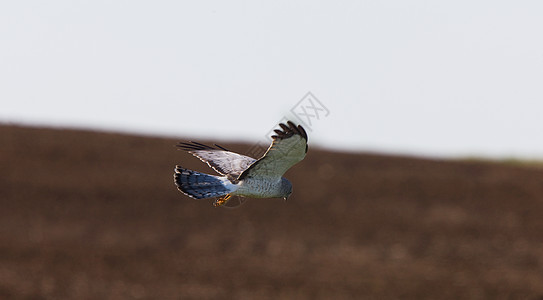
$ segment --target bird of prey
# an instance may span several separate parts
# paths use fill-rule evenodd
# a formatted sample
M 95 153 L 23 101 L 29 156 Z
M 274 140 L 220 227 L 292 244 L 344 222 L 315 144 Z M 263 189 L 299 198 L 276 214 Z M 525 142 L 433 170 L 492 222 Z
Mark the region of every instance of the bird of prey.
M 303 159 L 307 152 L 307 134 L 301 125 L 297 126 L 289 120 L 287 124 L 279 123 L 280 129 L 274 130 L 275 134 L 272 138 L 272 143 L 262 157 L 257 159 L 229 151 L 217 144 L 213 147 L 195 142 L 179 143 L 178 147 L 194 155 L 218 172 L 221 176 L 210 175 L 187 169 L 177 165 L 174 170 L 174 181 L 178 189 L 186 195 L 195 199 L 201 199 L 219 197 L 213 204 L 216 208 L 226 203 L 231 196 L 238 196 L 256 198 L 288 198 L 292 192 L 292 184 L 283 175 L 289 168 Z

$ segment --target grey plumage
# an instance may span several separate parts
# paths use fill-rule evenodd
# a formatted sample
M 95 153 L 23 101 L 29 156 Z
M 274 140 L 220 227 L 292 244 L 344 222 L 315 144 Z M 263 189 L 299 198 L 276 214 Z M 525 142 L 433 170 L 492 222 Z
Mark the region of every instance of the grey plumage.
M 199 199 L 223 196 L 227 194 L 230 190 L 225 187 L 219 176 L 215 176 L 202 173 L 177 166 L 175 169 L 174 180 L 176 185 L 180 191 L 195 199 Z
M 256 198 L 282 198 L 287 199 L 292 192 L 292 184 L 283 175 L 289 168 L 303 159 L 307 152 L 307 134 L 301 125 L 296 125 L 289 120 L 286 124 L 279 124 L 280 129 L 273 130 L 276 134 L 272 136 L 272 143 L 264 155 L 258 159 L 232 152 L 218 145 L 214 147 L 195 142 L 186 142 L 177 144 L 179 148 L 193 154 L 223 176 L 214 176 L 186 169 L 180 166 L 175 167 L 174 181 L 180 191 L 193 198 L 199 199 L 225 196 L 215 202 L 215 207 L 226 203 L 231 196 L 238 196 Z

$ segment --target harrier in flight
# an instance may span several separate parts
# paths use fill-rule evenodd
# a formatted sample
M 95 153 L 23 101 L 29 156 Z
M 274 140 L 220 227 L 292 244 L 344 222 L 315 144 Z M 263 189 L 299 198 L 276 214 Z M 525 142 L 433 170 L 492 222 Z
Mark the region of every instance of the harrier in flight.
M 178 189 L 186 195 L 195 199 L 221 197 L 214 202 L 215 207 L 225 204 L 231 196 L 238 196 L 256 198 L 288 198 L 292 192 L 292 184 L 283 175 L 287 170 L 304 158 L 307 152 L 307 134 L 301 125 L 297 126 L 289 120 L 287 124 L 279 123 L 280 129 L 274 130 L 276 134 L 272 136 L 272 143 L 263 156 L 258 159 L 235 153 L 215 144 L 216 148 L 195 142 L 179 143 L 178 147 L 194 155 L 218 172 L 221 176 L 210 175 L 183 168 L 179 165 L 175 167 L 174 181 Z

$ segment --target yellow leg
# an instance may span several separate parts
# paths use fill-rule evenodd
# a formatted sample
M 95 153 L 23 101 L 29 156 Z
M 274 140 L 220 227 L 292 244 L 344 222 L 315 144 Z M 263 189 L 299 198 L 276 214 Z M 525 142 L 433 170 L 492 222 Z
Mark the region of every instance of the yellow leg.
M 216 200 L 213 204 L 214 207 L 218 207 L 224 204 L 228 201 L 231 196 L 232 195 L 228 194 L 223 197 Z

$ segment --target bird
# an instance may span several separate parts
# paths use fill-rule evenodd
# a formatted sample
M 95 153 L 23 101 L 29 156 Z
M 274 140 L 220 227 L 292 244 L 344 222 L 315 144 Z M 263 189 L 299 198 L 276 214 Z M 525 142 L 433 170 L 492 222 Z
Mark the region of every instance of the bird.
M 307 142 L 308 138 L 306 131 L 301 125 L 297 125 L 290 120 L 285 123 L 278 123 L 279 129 L 274 130 L 275 134 L 271 136 L 272 143 L 262 157 L 258 159 L 230 151 L 216 144 L 210 146 L 196 142 L 181 142 L 177 145 L 180 149 L 188 152 L 207 164 L 221 176 L 212 175 L 195 171 L 176 165 L 174 169 L 174 182 L 178 190 L 191 198 L 198 199 L 219 198 L 214 201 L 213 206 L 218 207 L 223 205 L 233 196 L 238 196 L 250 198 L 282 198 L 286 201 L 291 194 L 293 189 L 290 181 L 283 177 L 284 173 L 294 165 L 303 160 L 306 155 L 308 148 Z

